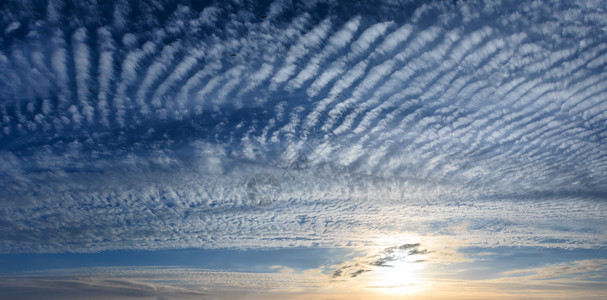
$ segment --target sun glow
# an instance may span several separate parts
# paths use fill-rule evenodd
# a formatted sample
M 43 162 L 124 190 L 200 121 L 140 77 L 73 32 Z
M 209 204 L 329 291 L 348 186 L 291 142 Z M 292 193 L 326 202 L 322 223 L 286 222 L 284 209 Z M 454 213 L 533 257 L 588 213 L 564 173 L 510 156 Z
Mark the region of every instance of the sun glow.
M 383 293 L 392 294 L 407 294 L 416 293 L 421 290 L 422 284 L 419 277 L 419 273 L 422 269 L 424 265 L 423 261 L 424 251 L 420 251 L 415 245 L 410 244 L 397 247 L 390 248 L 380 254 L 375 268 L 370 275 L 371 282 L 370 287 Z
M 422 263 L 417 263 L 405 261 L 395 261 L 376 271 L 378 272 L 373 284 L 373 287 L 384 293 L 395 294 L 407 294 L 419 292 L 421 282 L 418 281 L 418 273 L 422 266 Z

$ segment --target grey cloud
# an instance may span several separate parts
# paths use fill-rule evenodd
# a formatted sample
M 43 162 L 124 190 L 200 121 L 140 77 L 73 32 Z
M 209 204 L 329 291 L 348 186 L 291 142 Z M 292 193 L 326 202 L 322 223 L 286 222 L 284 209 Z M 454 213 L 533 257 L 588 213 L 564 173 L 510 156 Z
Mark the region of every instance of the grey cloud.
M 363 273 L 368 272 L 370 271 L 368 270 L 367 270 L 362 269 L 358 270 L 354 272 L 350 275 L 353 279 L 354 278 Z
M 249 298 L 254 295 L 278 292 L 284 292 L 286 287 L 295 287 L 309 290 L 319 288 L 326 279 L 302 274 L 229 272 L 225 271 L 211 271 L 202 269 L 155 267 L 106 267 L 102 268 L 70 269 L 48 270 L 23 274 L 3 276 L 0 285 L 0 294 L 3 298 L 18 299 L 105 299 L 110 298 L 133 299 L 216 299 Z
M 335 266 L 336 268 L 331 274 L 332 280 L 342 280 L 343 275 L 351 278 L 355 278 L 362 274 L 383 268 L 391 268 L 391 262 L 408 260 L 407 256 L 411 256 L 427 254 L 428 250 L 420 248 L 420 243 L 415 243 L 413 244 L 405 244 L 398 246 L 389 247 L 363 257 L 358 257 Z M 414 262 L 419 262 L 424 261 L 419 259 Z
M 419 242 L 414 244 L 404 244 L 400 246 L 389 247 L 385 249 L 380 253 L 371 258 L 370 265 L 380 267 L 385 267 L 389 266 L 389 263 L 399 259 L 399 256 L 406 255 L 419 255 L 428 253 L 427 249 L 421 249 Z
M 26 278 L 4 278 L 3 282 L 0 286 L 0 296 L 7 299 L 105 299 L 109 298 L 132 299 L 150 298 L 151 297 L 162 299 L 172 298 L 179 299 L 197 299 L 204 298 L 209 294 L 196 291 L 190 291 L 174 287 L 148 284 L 135 282 L 128 280 L 103 279 L 91 278 L 85 279 L 74 277 L 59 278 L 55 277 L 51 278 L 40 277 Z

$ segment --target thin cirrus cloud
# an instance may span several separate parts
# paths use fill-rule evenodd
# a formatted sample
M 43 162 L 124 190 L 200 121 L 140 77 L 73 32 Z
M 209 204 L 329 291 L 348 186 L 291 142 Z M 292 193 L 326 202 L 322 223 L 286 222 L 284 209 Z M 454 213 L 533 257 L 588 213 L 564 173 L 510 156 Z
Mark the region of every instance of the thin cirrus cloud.
M 513 246 L 581 248 L 605 247 L 606 154 L 606 62 L 607 42 L 605 4 L 591 1 L 554 1 L 549 11 L 530 2 L 499 1 L 404 3 L 353 9 L 350 5 L 320 2 L 309 6 L 299 3 L 185 5 L 118 1 L 83 7 L 52 1 L 47 4 L 11 1 L 2 5 L 0 48 L 0 201 L 0 252 L 92 252 L 117 249 L 313 247 L 352 247 L 373 245 L 377 239 L 411 230 L 422 236 L 450 235 L 478 247 Z M 257 174 L 269 174 L 277 183 L 271 200 L 260 206 L 248 183 Z
M 154 268 L 144 267 L 114 268 L 104 268 L 53 270 L 51 276 L 44 272 L 37 273 L 19 278 L 5 278 L 0 285 L 0 295 L 13 299 L 34 299 L 38 298 L 53 299 L 100 299 L 104 298 L 137 299 L 145 298 L 162 299 L 216 299 L 216 295 L 224 295 L 220 299 L 236 299 L 244 297 L 252 299 L 262 299 L 269 296 L 260 294 L 260 292 L 273 291 L 274 298 L 278 299 L 285 296 L 290 291 L 288 287 L 292 287 L 319 290 L 324 288 L 322 280 L 310 274 L 226 272 L 199 269 L 185 268 Z

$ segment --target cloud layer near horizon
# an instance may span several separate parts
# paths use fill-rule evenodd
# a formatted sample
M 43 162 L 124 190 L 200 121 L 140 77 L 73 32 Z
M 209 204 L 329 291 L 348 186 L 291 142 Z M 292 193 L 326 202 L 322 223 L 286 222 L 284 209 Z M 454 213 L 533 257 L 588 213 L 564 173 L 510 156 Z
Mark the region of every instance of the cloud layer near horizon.
M 437 1 L 381 2 L 369 8 L 344 3 L 278 1 L 266 4 L 226 2 L 201 5 L 122 1 L 99 4 L 83 3 L 8 1 L 0 6 L 0 252 L 83 252 L 120 249 L 323 246 L 338 247 L 374 244 L 383 237 L 409 233 L 421 236 L 454 236 L 472 246 L 528 246 L 597 248 L 605 246 L 607 150 L 604 146 L 607 135 L 607 7 L 603 1 L 487 1 L 457 2 Z
M 12 299 L 104 299 L 110 298 L 131 299 L 241 299 L 302 299 L 329 297 L 333 299 L 349 299 L 360 297 L 390 299 L 400 299 L 404 295 L 396 295 L 392 298 L 387 294 L 373 293 L 373 282 L 364 277 L 378 276 L 377 270 L 348 274 L 336 282 L 335 277 L 313 269 L 296 272 L 255 273 L 247 272 L 228 272 L 191 268 L 131 267 L 97 268 L 53 270 L 23 274 L 11 277 L 2 277 L 0 284 L 0 296 Z M 606 268 L 606 259 L 585 259 L 545 265 L 540 267 L 499 272 L 496 277 L 474 280 L 464 279 L 453 270 L 439 269 L 443 277 L 439 281 L 430 274 L 420 274 L 414 283 L 423 289 L 422 296 L 434 299 L 481 299 L 485 298 L 508 299 L 520 296 L 521 292 L 540 298 L 579 298 L 596 299 L 605 293 L 604 272 Z

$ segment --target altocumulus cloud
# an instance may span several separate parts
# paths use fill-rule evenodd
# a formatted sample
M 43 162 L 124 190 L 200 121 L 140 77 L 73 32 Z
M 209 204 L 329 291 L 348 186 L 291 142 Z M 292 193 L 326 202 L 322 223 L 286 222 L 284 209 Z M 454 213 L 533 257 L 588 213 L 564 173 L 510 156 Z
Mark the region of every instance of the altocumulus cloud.
M 383 235 L 397 235 L 409 229 L 423 236 L 452 235 L 473 246 L 530 246 L 586 248 L 605 247 L 607 150 L 604 146 L 607 135 L 607 7 L 604 1 L 486 1 L 382 1 L 363 7 L 345 2 L 325 1 L 257 3 L 253 1 L 180 4 L 169 1 L 106 1 L 102 3 L 5 1 L 0 6 L 0 252 L 85 252 L 117 249 L 204 248 L 231 247 L 244 248 L 312 246 L 333 247 L 364 245 Z M 264 205 L 248 196 L 247 181 L 260 174 L 272 179 L 275 195 Z

